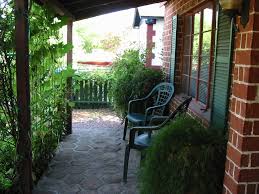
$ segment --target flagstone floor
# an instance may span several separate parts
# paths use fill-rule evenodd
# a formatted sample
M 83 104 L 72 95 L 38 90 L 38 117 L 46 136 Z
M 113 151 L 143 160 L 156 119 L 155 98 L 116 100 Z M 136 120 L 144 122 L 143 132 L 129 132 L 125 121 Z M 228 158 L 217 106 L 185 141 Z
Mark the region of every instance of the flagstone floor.
M 60 144 L 55 156 L 51 162 L 48 169 L 44 174 L 36 186 L 33 192 L 35 194 L 137 194 L 137 172 L 139 164 L 140 156 L 138 152 L 132 150 L 129 163 L 128 181 L 125 185 L 122 180 L 124 152 L 126 142 L 122 140 L 123 125 L 119 119 L 114 113 L 108 109 L 100 109 L 96 110 L 77 110 L 73 111 L 73 134 L 66 137 Z

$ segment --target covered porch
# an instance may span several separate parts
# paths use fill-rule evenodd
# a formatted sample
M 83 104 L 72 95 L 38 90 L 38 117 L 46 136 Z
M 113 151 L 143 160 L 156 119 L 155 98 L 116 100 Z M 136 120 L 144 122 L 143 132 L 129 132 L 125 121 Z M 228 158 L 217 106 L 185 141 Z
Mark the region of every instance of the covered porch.
M 130 161 L 128 180 L 127 184 L 123 183 L 122 179 L 124 152 L 126 142 L 122 140 L 123 130 L 123 126 L 120 119 L 116 116 L 114 112 L 109 109 L 90 109 L 86 110 L 74 110 L 72 116 L 72 125 L 73 133 L 65 138 L 60 144 L 57 152 L 55 156 L 52 160 L 47 171 L 44 174 L 33 191 L 34 194 L 48 193 L 49 194 L 79 193 L 86 194 L 104 193 L 137 194 L 137 176 L 140 158 L 140 153 L 133 150 Z
M 72 126 L 72 109 L 68 102 L 72 99 L 72 78 L 68 77 L 66 83 L 66 97 L 67 101 L 66 110 L 66 132 L 68 136 L 61 145 L 57 155 L 50 167 L 50 176 L 66 178 L 68 183 L 86 181 L 82 187 L 78 185 L 70 187 L 71 185 L 64 186 L 65 183 L 61 181 L 54 182 L 54 186 L 44 187 L 45 183 L 47 184 L 54 180 L 43 178 L 35 190 L 46 192 L 59 192 L 63 193 L 68 192 L 87 192 L 92 189 L 97 189 L 103 185 L 101 193 L 113 189 L 116 191 L 126 192 L 127 188 L 135 193 L 136 178 L 133 174 L 132 184 L 116 186 L 106 187 L 105 183 L 119 183 L 118 174 L 114 174 L 114 180 L 109 180 L 111 173 L 115 168 L 118 173 L 121 163 L 115 159 L 122 158 L 121 153 L 121 149 L 122 143 L 118 139 L 121 132 L 118 120 L 114 115 L 109 115 L 109 119 L 114 119 L 113 123 L 110 127 L 103 128 L 99 126 L 95 133 L 86 134 L 93 130 L 93 126 L 88 126 L 82 130 L 82 126 L 87 124 L 89 118 L 93 118 L 87 114 L 81 117 L 84 121 L 75 120 L 82 114 L 78 112 L 74 113 L 75 118 L 74 129 Z M 30 62 L 29 58 L 30 54 L 29 47 L 30 42 L 29 37 L 29 11 L 31 3 L 27 0 L 15 0 L 15 31 L 16 73 L 18 117 L 17 123 L 18 127 L 17 154 L 19 158 L 17 170 L 18 177 L 15 182 L 18 189 L 18 193 L 32 193 L 33 185 L 32 160 L 32 142 L 31 137 L 32 132 L 31 109 L 30 73 Z M 163 1 L 161 0 L 133 1 L 118 0 L 120 1 L 74 1 L 51 1 L 37 0 L 36 3 L 51 9 L 59 16 L 64 16 L 68 18 L 67 31 L 67 43 L 72 44 L 73 30 L 73 22 L 102 14 Z M 85 169 L 90 173 L 98 175 L 98 180 L 96 176 L 85 181 L 85 172 L 81 169 L 85 166 L 86 159 L 92 159 L 93 167 L 89 166 Z M 67 68 L 71 69 L 73 61 L 72 50 L 67 53 Z M 56 165 L 60 171 L 56 173 L 52 174 L 51 168 L 55 170 Z M 97 124 L 105 125 L 109 124 L 109 121 L 101 121 Z M 81 173 L 82 176 L 70 177 L 75 173 Z M 65 190 L 55 190 L 53 187 L 60 188 Z M 95 151 L 99 150 L 91 156 L 91 151 Z M 109 165 L 105 169 L 106 164 L 111 164 L 109 169 Z M 94 159 L 98 160 L 100 163 L 96 162 Z M 79 180 L 82 177 L 84 180 Z M 75 162 L 73 156 L 76 158 Z M 114 161 L 116 165 L 112 164 Z M 106 171 L 109 175 L 105 174 Z

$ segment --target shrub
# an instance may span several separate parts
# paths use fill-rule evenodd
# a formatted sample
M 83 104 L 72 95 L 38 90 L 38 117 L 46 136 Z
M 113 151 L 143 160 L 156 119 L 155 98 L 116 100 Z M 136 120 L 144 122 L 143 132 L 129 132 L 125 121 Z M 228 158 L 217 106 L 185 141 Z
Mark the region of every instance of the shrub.
M 142 97 L 148 94 L 155 85 L 162 81 L 163 77 L 161 72 L 149 68 L 145 68 L 144 63 L 144 55 L 140 54 L 139 50 L 126 50 L 123 54 L 116 59 L 113 65 L 112 72 L 113 81 L 111 85 L 110 95 L 112 96 L 113 100 L 113 104 L 115 111 L 120 115 L 118 116 L 124 117 L 126 113 L 128 107 L 128 103 L 130 100 Z
M 222 193 L 222 187 L 223 181 L 227 139 L 218 131 L 210 129 L 206 129 L 193 119 L 187 116 L 183 116 L 178 118 L 163 128 L 155 137 L 150 148 L 146 151 L 146 158 L 140 171 L 140 190 L 142 194 L 172 194 L 170 193 L 179 194 L 205 194 L 209 193 L 214 194 Z

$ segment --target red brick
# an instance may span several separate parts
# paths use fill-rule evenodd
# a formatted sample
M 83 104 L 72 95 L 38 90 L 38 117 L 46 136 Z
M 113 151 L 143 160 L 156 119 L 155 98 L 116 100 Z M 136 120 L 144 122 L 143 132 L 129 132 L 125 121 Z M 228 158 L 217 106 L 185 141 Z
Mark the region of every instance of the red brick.
M 244 194 L 245 192 L 245 185 L 237 185 L 235 181 L 234 183 L 234 180 L 227 174 L 225 174 L 224 180 L 224 184 L 228 190 L 229 190 L 234 194 Z
M 259 137 L 242 137 L 238 139 L 238 148 L 243 151 L 259 151 Z
M 254 20 L 256 21 L 254 17 L 254 15 L 250 15 L 249 18 L 249 20 L 244 29 L 243 25 L 240 23 L 240 17 L 238 17 L 237 22 L 239 29 L 240 32 L 246 32 L 253 31 L 254 27 Z
M 254 167 L 259 167 L 259 153 L 255 153 L 251 155 L 251 166 Z
M 246 44 L 246 48 L 254 48 L 252 44 L 253 38 L 254 33 L 247 33 L 247 38 L 246 42 L 247 40 Z
M 241 46 L 241 35 L 239 32 L 236 36 L 235 42 L 235 46 L 236 48 L 240 48 Z
M 254 31 L 253 36 L 253 38 L 251 33 L 251 47 L 255 49 L 259 48 L 259 32 L 255 32 Z
M 255 135 L 259 135 L 259 121 L 255 121 L 254 123 L 253 130 L 253 134 Z
M 259 83 L 259 68 L 251 67 L 249 68 L 244 68 L 244 81 L 250 83 Z
M 250 65 L 258 65 L 259 63 L 259 51 L 257 50 L 237 50 L 236 52 L 236 56 L 235 60 L 236 59 L 235 63 L 237 64 Z
M 248 104 L 246 105 L 245 114 L 242 116 L 245 116 L 247 118 L 259 118 L 259 103 L 251 103 L 253 104 Z
M 226 159 L 225 166 L 225 171 L 228 172 L 229 172 L 229 161 L 230 160 Z
M 233 133 L 233 137 L 231 138 L 233 138 L 232 142 L 234 146 L 236 146 L 237 140 L 237 135 L 234 131 Z
M 236 98 L 232 98 L 231 100 L 230 109 L 232 112 L 235 112 L 236 102 Z
M 242 36 L 241 43 L 241 48 L 246 48 L 246 33 L 242 33 L 241 38 Z
M 253 123 L 249 121 L 245 121 L 240 118 L 236 117 L 234 114 L 230 114 L 230 126 L 231 128 L 239 133 L 243 134 L 244 135 L 250 135 L 252 131 L 252 127 Z
M 236 105 L 236 112 L 239 116 L 241 112 L 241 105 L 240 107 L 241 103 L 241 102 L 237 100 Z
M 254 5 L 254 11 L 259 12 L 259 4 L 258 0 L 254 0 L 254 4 L 251 5 Z
M 229 162 L 229 173 L 233 178 L 234 176 L 234 165 L 230 160 Z
M 244 78 L 243 73 L 243 67 L 240 67 L 239 70 L 239 75 L 238 79 L 239 81 L 243 81 L 243 76 Z
M 256 185 L 254 184 L 248 184 L 247 187 L 247 194 L 255 194 L 256 190 Z
M 246 155 L 241 153 L 237 150 L 231 146 L 229 144 L 227 150 L 227 155 L 237 166 L 242 167 L 247 167 L 249 162 L 249 155 Z
M 242 84 L 234 83 L 233 86 L 233 91 L 232 91 L 234 96 L 244 99 L 249 100 L 255 100 L 255 99 L 257 95 L 257 86 L 253 86 Z
M 259 15 L 255 14 L 255 15 L 251 15 L 255 17 L 252 19 L 257 22 L 254 22 L 254 31 L 259 31 L 259 21 L 258 23 L 259 19 Z M 250 19 L 251 17 L 251 16 L 250 14 Z M 258 1 L 257 4 L 259 3 Z
M 237 170 L 237 174 L 238 180 L 236 181 L 243 182 L 259 182 L 259 169 L 234 169 Z

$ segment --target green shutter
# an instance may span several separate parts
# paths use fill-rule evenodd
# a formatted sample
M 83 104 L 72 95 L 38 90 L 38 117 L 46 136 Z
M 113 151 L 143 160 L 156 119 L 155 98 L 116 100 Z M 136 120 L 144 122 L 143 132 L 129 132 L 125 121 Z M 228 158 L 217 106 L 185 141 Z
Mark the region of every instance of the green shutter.
M 176 62 L 176 55 L 177 39 L 177 15 L 175 15 L 174 17 L 173 15 L 172 22 L 172 33 L 171 48 L 170 65 L 170 71 L 169 78 L 171 83 L 174 83 L 175 68 Z
M 219 12 L 218 19 L 217 42 L 216 44 L 215 57 L 214 82 L 212 108 L 212 117 L 211 121 L 212 127 L 219 128 L 225 128 L 227 123 L 228 105 L 229 98 L 230 76 L 231 72 L 232 54 L 233 29 L 233 26 L 228 16 L 226 15 L 220 10 Z

